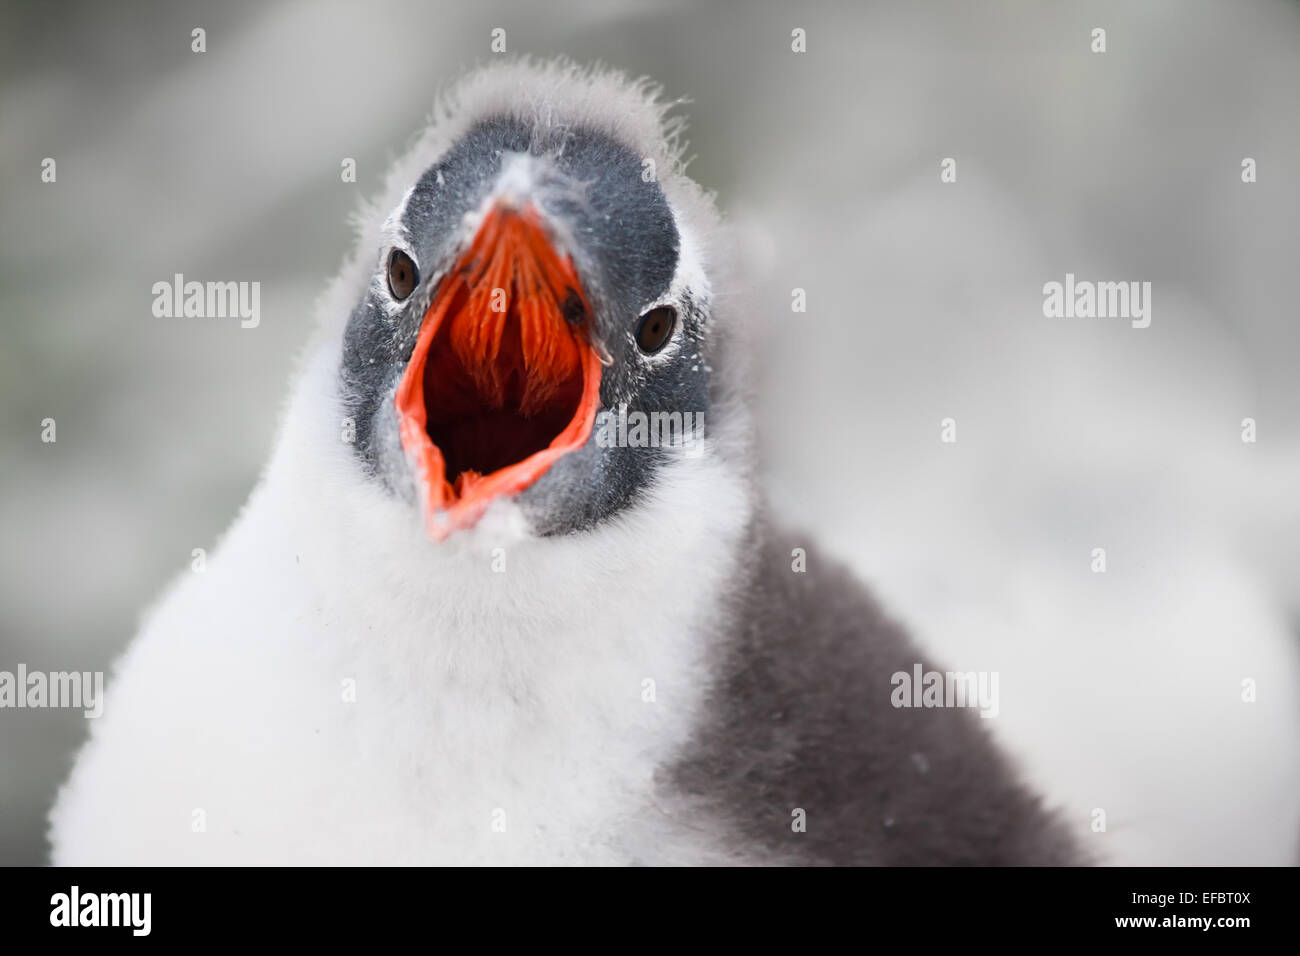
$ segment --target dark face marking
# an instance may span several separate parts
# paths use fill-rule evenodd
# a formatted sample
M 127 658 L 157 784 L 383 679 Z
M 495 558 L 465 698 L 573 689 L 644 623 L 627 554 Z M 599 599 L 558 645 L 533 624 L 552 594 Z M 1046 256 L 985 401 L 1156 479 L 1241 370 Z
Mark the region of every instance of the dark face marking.
M 341 371 L 344 413 L 355 420 L 357 459 L 366 472 L 395 490 L 406 484 L 393 470 L 404 467 L 391 407 L 395 386 L 411 356 L 419 328 L 438 283 L 468 237 L 463 217 L 480 210 L 495 188 L 507 162 L 530 156 L 528 197 L 565 238 L 591 309 L 589 315 L 576 291 L 563 303 L 562 313 L 568 322 L 583 326 L 610 364 L 603 369 L 600 396 L 603 408 L 647 412 L 707 412 L 709 405 L 709 378 L 703 353 L 707 307 L 698 290 L 686 290 L 677 302 L 679 349 L 671 345 L 653 358 L 642 355 L 634 343 L 637 322 L 648 307 L 665 299 L 676 273 L 681 244 L 673 214 L 658 183 L 642 179 L 642 158 L 604 133 L 583 128 L 539 125 L 508 117 L 481 122 L 458 141 L 416 181 L 401 217 L 404 246 L 421 276 L 416 290 L 404 301 L 395 302 L 385 280 L 371 283 L 353 312 L 345 332 Z M 594 434 L 584 447 L 562 458 L 517 498 L 539 535 L 583 530 L 634 502 L 673 450 L 636 447 L 598 447 Z M 378 263 L 387 263 L 392 250 L 376 250 Z

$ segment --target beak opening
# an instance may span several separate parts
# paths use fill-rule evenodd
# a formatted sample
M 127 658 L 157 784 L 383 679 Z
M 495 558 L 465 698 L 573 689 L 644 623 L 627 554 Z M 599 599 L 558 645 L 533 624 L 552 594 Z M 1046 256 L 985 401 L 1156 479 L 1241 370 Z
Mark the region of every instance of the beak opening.
M 586 334 L 591 313 L 571 258 L 558 254 L 537 211 L 531 205 L 520 209 L 499 204 L 490 209 L 469 246 L 440 283 L 424 317 L 414 351 L 398 385 L 395 402 L 402 446 L 415 472 L 430 537 L 437 540 L 475 524 L 496 497 L 516 495 L 536 481 L 559 458 L 585 444 L 591 432 L 599 402 L 601 361 Z

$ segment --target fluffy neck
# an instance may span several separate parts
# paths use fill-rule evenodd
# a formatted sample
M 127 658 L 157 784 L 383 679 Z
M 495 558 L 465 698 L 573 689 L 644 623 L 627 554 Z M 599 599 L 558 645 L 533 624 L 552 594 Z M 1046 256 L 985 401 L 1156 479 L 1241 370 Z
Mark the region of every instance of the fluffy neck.
M 292 548 L 316 599 L 368 631 L 383 627 L 382 642 L 395 659 L 410 665 L 414 656 L 437 668 L 454 661 L 466 677 L 491 683 L 523 684 L 552 669 L 560 652 L 599 657 L 619 653 L 651 666 L 655 654 L 619 644 L 640 639 L 618 622 L 646 621 L 658 630 L 657 644 L 670 659 L 692 659 L 735 562 L 753 508 L 749 477 L 743 464 L 719 452 L 671 460 L 639 504 L 582 534 L 539 538 L 530 534 L 519 509 L 509 500 L 498 501 L 477 526 L 436 544 L 426 537 L 417 510 L 364 473 L 341 434 L 335 367 L 323 350 L 305 367 L 289 407 L 279 446 L 249 509 L 265 509 L 285 547 Z

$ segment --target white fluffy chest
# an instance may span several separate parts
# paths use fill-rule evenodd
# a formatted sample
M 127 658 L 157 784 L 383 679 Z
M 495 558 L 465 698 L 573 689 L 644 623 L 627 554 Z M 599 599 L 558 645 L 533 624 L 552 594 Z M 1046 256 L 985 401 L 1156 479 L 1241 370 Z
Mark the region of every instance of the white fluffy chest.
M 654 771 L 672 759 L 687 737 L 705 681 L 700 653 L 706 640 L 705 602 L 668 602 L 657 608 L 629 604 L 620 613 L 615 600 L 553 607 L 553 615 L 508 616 L 514 587 L 502 580 L 495 600 L 480 605 L 470 586 L 452 589 L 458 596 L 400 656 L 368 654 L 360 644 L 341 657 L 334 671 L 355 673 L 355 698 L 337 718 L 351 733 L 338 735 L 373 785 L 390 791 L 376 802 L 370 786 L 357 791 L 358 807 L 389 804 L 404 821 L 394 852 L 447 862 L 552 862 L 638 858 L 647 848 L 637 846 L 636 822 L 653 813 Z
M 593 533 L 543 540 L 518 536 L 508 509 L 451 545 L 430 545 L 396 505 L 362 499 L 329 524 L 310 520 L 311 508 L 289 507 L 274 471 L 201 575 L 188 575 L 152 615 L 108 687 L 105 710 L 54 815 L 57 862 L 557 863 L 663 860 L 666 819 L 654 787 L 655 773 L 672 762 L 691 732 L 708 677 L 703 662 L 746 516 L 746 498 L 719 464 L 705 461 L 670 471 L 641 505 Z

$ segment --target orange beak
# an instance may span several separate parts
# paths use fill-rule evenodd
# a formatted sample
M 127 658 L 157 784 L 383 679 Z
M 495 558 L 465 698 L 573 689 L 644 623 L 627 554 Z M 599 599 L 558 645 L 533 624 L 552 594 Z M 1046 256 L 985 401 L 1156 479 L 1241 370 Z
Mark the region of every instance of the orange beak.
M 558 255 L 536 210 L 497 206 L 488 213 L 470 245 L 442 280 L 425 315 L 411 359 L 397 388 L 395 402 L 402 446 L 417 475 L 430 536 L 436 540 L 476 523 L 495 497 L 515 495 L 534 483 L 558 458 L 584 445 L 590 435 L 599 403 L 601 364 L 584 331 L 591 313 L 571 258 Z

